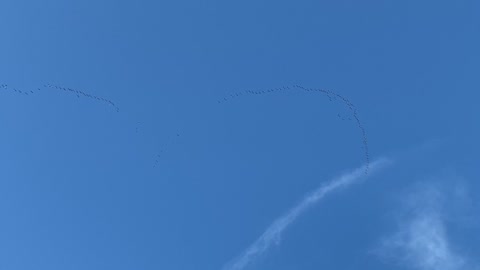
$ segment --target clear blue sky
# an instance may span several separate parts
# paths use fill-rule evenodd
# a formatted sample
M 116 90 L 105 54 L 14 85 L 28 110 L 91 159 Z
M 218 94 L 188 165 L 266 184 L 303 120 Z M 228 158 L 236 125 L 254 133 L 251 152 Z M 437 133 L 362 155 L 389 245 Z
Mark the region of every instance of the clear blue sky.
M 261 95 L 245 95 L 218 104 L 218 100 L 244 90 L 258 91 L 298 84 L 305 87 L 329 89 L 347 97 L 355 105 L 367 135 L 370 158 L 389 157 L 394 164 L 364 181 L 327 197 L 295 220 L 278 243 L 244 269 L 306 270 L 315 269 L 414 269 L 435 270 L 479 269 L 480 223 L 478 216 L 479 171 L 480 131 L 480 3 L 476 1 L 350 1 L 138 1 L 108 0 L 60 1 L 4 0 L 0 2 L 0 83 L 9 85 L 0 90 L 0 270 L 86 270 L 123 269 L 219 270 L 243 252 L 277 219 L 302 200 L 305 195 L 336 176 L 364 165 L 365 159 L 360 130 L 345 105 L 322 94 L 291 91 Z M 120 111 L 105 102 L 80 94 L 44 86 L 49 83 L 113 101 Z M 441 253 L 431 261 L 430 241 Z

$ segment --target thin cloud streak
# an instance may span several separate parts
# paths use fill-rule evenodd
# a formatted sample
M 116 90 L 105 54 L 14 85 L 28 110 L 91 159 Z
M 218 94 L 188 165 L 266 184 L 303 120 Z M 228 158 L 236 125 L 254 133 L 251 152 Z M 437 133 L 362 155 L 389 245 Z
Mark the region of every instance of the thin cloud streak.
M 257 257 L 264 253 L 274 244 L 278 245 L 282 234 L 288 226 L 294 222 L 299 216 L 330 193 L 339 189 L 345 188 L 367 177 L 365 174 L 365 165 L 352 171 L 353 172 L 346 173 L 321 186 L 308 195 L 297 205 L 285 214 L 273 222 L 261 236 L 239 257 L 226 265 L 222 270 L 240 270 L 246 267 Z M 380 159 L 370 164 L 370 170 L 373 172 L 391 163 L 391 161 L 387 159 Z

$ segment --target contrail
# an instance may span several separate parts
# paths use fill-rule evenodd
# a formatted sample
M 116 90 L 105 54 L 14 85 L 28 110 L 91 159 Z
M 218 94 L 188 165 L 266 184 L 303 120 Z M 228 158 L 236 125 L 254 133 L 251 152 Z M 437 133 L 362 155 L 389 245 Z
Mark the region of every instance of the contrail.
M 288 226 L 292 223 L 303 213 L 322 199 L 331 192 L 347 187 L 367 177 L 364 173 L 366 164 L 365 165 L 348 173 L 346 173 L 322 185 L 311 193 L 306 196 L 303 200 L 284 215 L 273 222 L 259 238 L 238 257 L 223 267 L 223 270 L 240 270 L 246 267 L 257 257 L 264 253 L 274 244 L 278 245 L 281 235 Z M 379 159 L 369 165 L 372 172 L 382 168 L 391 163 L 389 159 L 382 158 L 384 159 Z

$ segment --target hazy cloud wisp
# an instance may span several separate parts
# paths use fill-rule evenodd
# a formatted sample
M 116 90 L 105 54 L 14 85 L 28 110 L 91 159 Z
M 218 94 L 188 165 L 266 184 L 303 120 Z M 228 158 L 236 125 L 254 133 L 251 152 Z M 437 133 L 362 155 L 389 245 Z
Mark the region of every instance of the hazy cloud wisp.
M 426 185 L 422 185 L 420 189 L 407 197 L 406 202 L 405 212 L 400 221 L 398 231 L 392 235 L 384 239 L 377 251 L 382 257 L 392 260 L 405 265 L 412 269 L 427 270 L 464 270 L 479 269 L 472 266 L 472 261 L 460 254 L 455 249 L 448 234 L 448 214 L 446 210 L 447 204 L 452 204 L 452 197 L 445 193 L 452 192 L 441 189 L 437 186 L 431 183 Z

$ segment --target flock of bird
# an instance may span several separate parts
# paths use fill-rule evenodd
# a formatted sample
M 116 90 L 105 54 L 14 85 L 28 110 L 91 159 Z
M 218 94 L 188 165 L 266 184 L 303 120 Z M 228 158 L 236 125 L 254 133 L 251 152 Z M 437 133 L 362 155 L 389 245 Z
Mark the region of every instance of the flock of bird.
M 119 108 L 117 107 L 115 103 L 108 99 L 89 94 L 85 92 L 80 90 L 62 87 L 55 85 L 51 84 L 47 84 L 42 87 L 59 90 L 64 90 L 62 91 L 74 94 L 79 98 L 81 96 L 100 101 L 112 106 L 118 112 L 119 112 Z M 0 84 L 0 89 L 6 90 L 10 90 L 18 94 L 27 95 L 33 94 L 37 91 L 41 91 L 41 88 L 37 88 L 34 92 L 34 90 L 23 91 L 19 89 L 15 88 L 11 88 L 6 84 Z
M 245 90 L 233 93 L 228 96 L 218 101 L 218 103 L 223 103 L 244 96 L 258 95 L 262 95 L 272 93 L 279 93 L 284 92 L 290 90 L 302 91 L 312 93 L 320 93 L 324 95 L 331 101 L 336 101 L 338 100 L 348 107 L 351 113 L 351 117 L 344 118 L 340 114 L 336 115 L 343 120 L 347 119 L 350 120 L 355 119 L 356 124 L 360 131 L 362 136 L 362 141 L 364 152 L 366 166 L 365 169 L 365 174 L 368 174 L 370 162 L 370 158 L 369 151 L 368 142 L 365 129 L 360 120 L 358 116 L 357 110 L 351 101 L 344 96 L 330 90 L 321 89 L 317 88 L 308 88 L 298 85 L 293 85 L 291 86 L 285 86 L 277 88 L 273 88 L 265 90 Z
M 80 90 L 62 87 L 55 85 L 50 84 L 46 84 L 45 87 L 51 88 L 53 89 L 62 90 L 66 92 L 69 92 L 76 95 L 79 99 L 81 95 L 82 96 L 92 99 L 107 103 L 108 104 L 114 107 L 114 109 L 118 112 L 119 112 L 119 108 L 115 105 L 115 103 L 108 99 L 89 94 L 85 92 Z
M 246 90 L 233 93 L 228 96 L 218 101 L 218 103 L 222 103 L 230 101 L 230 100 L 244 96 L 251 96 L 262 95 L 272 93 L 278 93 L 285 92 L 290 90 L 307 92 L 312 93 L 320 93 L 326 96 L 331 101 L 339 101 L 346 105 L 351 114 L 351 117 L 343 117 L 339 114 L 336 116 L 343 120 L 355 120 L 357 126 L 361 132 L 366 165 L 365 174 L 367 174 L 369 169 L 370 160 L 368 143 L 365 129 L 358 116 L 357 110 L 353 103 L 345 97 L 333 91 L 329 90 L 314 88 L 308 88 L 298 85 L 293 85 L 291 86 L 286 86 L 264 90 Z M 43 86 L 51 89 L 60 90 L 69 93 L 74 94 L 79 98 L 81 96 L 106 103 L 114 108 L 119 113 L 119 109 L 115 103 L 108 99 L 96 96 L 77 89 L 67 88 L 51 84 L 47 84 Z M 0 90 L 11 90 L 18 94 L 27 95 L 33 94 L 36 92 L 32 90 L 24 91 L 14 88 L 10 89 L 7 84 L 0 84 Z M 154 168 L 158 165 L 161 155 L 157 153 Z M 136 133 L 138 133 L 138 125 L 136 128 Z M 41 88 L 37 88 L 37 92 L 41 90 Z M 160 150 L 161 154 L 164 150 Z M 178 132 L 176 137 L 179 137 Z M 140 122 L 136 123 L 140 125 Z
M 162 147 L 157 154 L 156 153 L 154 167 L 157 167 L 159 164 L 163 153 L 166 152 L 166 149 L 163 145 Z M 171 142 L 167 143 L 170 144 L 169 147 L 172 143 L 173 145 L 180 136 L 179 132 L 178 134 L 177 132 L 176 135 L 175 139 L 169 141 Z
M 73 94 L 77 96 L 77 98 L 84 97 L 102 102 L 113 107 L 119 113 L 119 107 L 111 100 L 94 95 L 81 90 L 64 87 L 48 83 L 39 88 L 35 90 L 23 91 L 16 88 L 11 88 L 8 84 L 2 83 L 0 86 L 0 90 L 10 91 L 16 94 L 29 95 L 33 94 L 38 91 L 42 91 L 42 88 L 62 91 L 66 93 Z M 161 155 L 157 153 L 154 167 L 156 167 L 160 161 Z M 137 126 L 135 128 L 135 133 L 139 133 L 139 125 L 143 122 L 137 122 Z M 164 146 L 158 153 L 164 153 Z M 177 137 L 180 136 L 177 132 Z
M 11 90 L 18 94 L 29 95 L 34 93 L 34 91 L 33 90 L 25 91 L 20 90 L 15 88 L 11 89 Z M 9 88 L 7 84 L 1 84 L 0 87 L 0 89 L 7 90 L 9 90 Z

